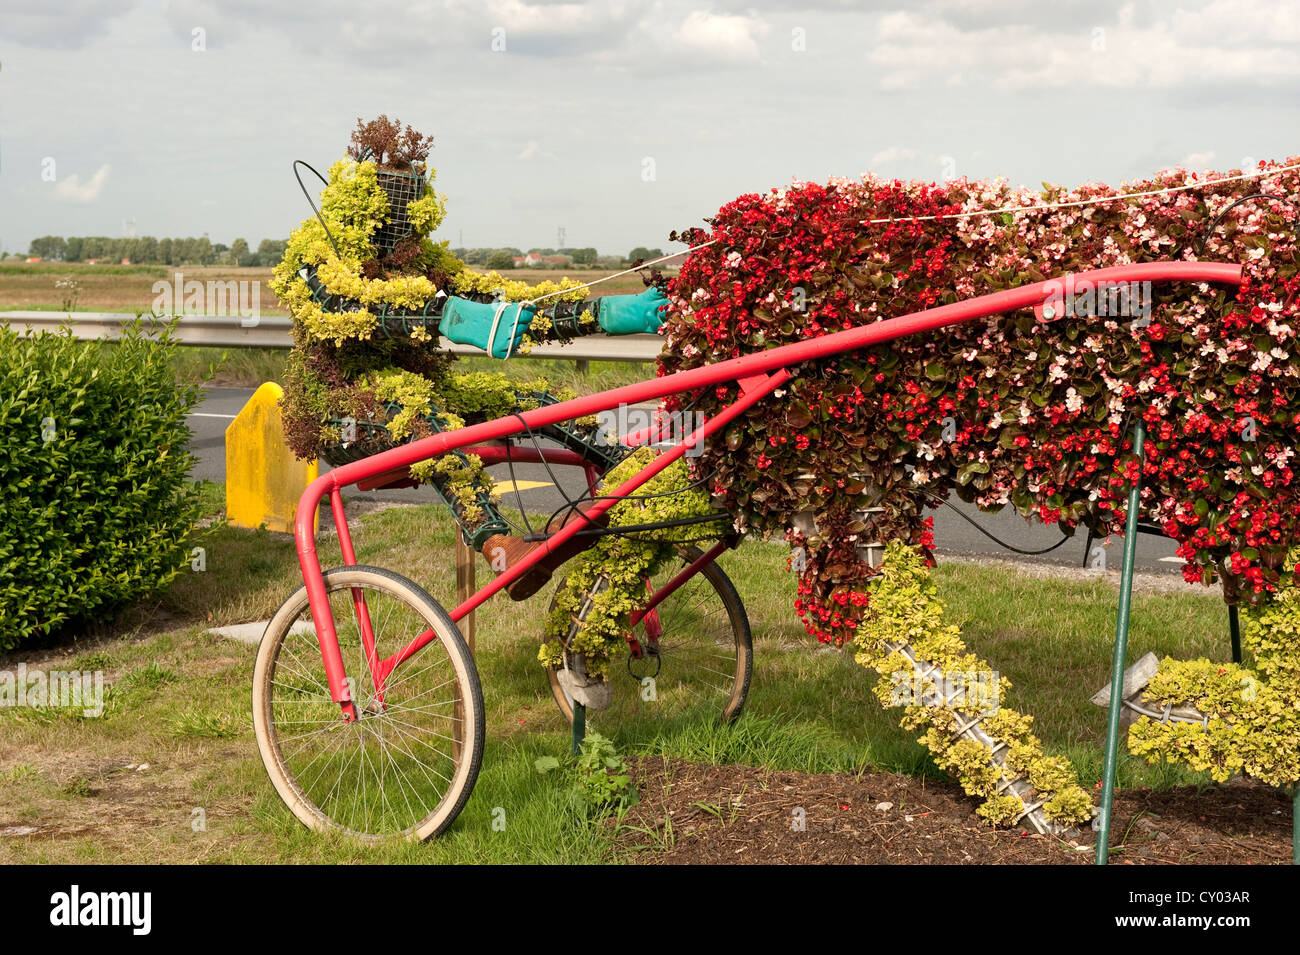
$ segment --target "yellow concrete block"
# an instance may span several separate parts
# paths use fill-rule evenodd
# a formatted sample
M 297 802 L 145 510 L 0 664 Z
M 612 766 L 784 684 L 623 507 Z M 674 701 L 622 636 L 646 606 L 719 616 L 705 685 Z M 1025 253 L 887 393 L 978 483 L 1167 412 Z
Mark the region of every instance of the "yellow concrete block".
M 225 431 L 226 465 L 226 511 L 228 519 L 233 526 L 255 528 L 264 523 L 268 529 L 292 533 L 298 500 L 308 484 L 318 477 L 318 461 L 304 462 L 295 457 L 286 444 L 279 406 L 284 391 L 275 382 L 261 385 Z M 313 527 L 318 529 L 319 517 L 317 513 Z

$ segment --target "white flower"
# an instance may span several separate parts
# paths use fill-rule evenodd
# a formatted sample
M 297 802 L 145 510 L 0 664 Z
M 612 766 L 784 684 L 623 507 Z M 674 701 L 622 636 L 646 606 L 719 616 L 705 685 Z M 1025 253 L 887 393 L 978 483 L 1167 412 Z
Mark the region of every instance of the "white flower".
M 1083 408 L 1084 403 L 1082 398 L 1073 387 L 1070 387 L 1067 392 L 1065 404 L 1069 411 L 1077 413 Z
M 742 263 L 743 258 L 737 251 L 732 251 L 727 256 L 725 262 L 728 268 L 736 268 Z

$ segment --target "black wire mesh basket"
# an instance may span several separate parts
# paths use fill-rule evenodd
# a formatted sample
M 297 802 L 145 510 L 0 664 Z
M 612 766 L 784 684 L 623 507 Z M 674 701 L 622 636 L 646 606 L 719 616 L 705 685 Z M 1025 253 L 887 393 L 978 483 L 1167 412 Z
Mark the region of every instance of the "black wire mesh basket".
M 409 203 L 422 197 L 426 183 L 424 176 L 412 173 L 404 173 L 380 168 L 377 174 L 378 182 L 385 192 L 389 207 L 389 220 L 372 237 L 373 244 L 383 253 L 391 253 L 398 243 L 410 236 L 414 232 L 407 213 Z

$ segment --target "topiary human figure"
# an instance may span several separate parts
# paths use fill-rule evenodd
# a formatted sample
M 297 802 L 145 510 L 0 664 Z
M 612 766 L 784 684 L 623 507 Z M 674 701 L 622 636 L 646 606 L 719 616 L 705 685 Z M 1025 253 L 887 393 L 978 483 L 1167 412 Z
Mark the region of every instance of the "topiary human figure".
M 401 443 L 572 397 L 544 380 L 512 381 L 503 373 L 458 374 L 439 337 L 475 346 L 500 359 L 529 348 L 534 341 L 563 340 L 595 331 L 620 334 L 655 330 L 665 298 L 661 290 L 590 300 L 574 279 L 532 285 L 470 270 L 432 235 L 446 214 L 446 198 L 434 190 L 435 171 L 426 164 L 432 139 L 383 116 L 366 124 L 359 120 L 346 156 L 330 166 L 318 213 L 294 229 L 270 285 L 294 317 L 294 346 L 288 359 L 283 413 L 289 445 L 301 458 L 322 457 L 337 465 Z M 430 482 L 451 506 L 471 544 L 490 549 L 490 559 L 504 552 L 508 568 L 537 545 L 514 536 L 500 512 L 494 485 L 476 456 L 455 452 L 391 477 L 394 483 Z M 622 454 L 597 437 L 593 416 L 547 434 L 588 454 L 595 463 L 612 466 Z M 521 600 L 542 585 L 566 554 L 557 552 L 544 566 L 510 587 L 511 596 Z M 393 234 L 393 223 L 400 220 L 402 234 Z

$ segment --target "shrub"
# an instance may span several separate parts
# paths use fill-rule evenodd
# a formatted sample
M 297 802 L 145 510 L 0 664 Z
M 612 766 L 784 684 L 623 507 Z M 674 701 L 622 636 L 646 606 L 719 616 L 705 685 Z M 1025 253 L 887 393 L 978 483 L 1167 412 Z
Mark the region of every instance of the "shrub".
M 176 386 L 168 361 L 175 347 L 169 327 L 154 341 L 137 321 L 113 349 L 75 340 L 68 329 L 26 338 L 0 327 L 0 431 L 5 437 L 0 451 L 0 650 L 12 649 L 22 641 L 45 636 L 68 624 L 102 616 L 165 585 L 187 561 L 198 507 L 197 491 L 188 478 L 192 464 L 186 416 L 197 400 L 199 384 Z

